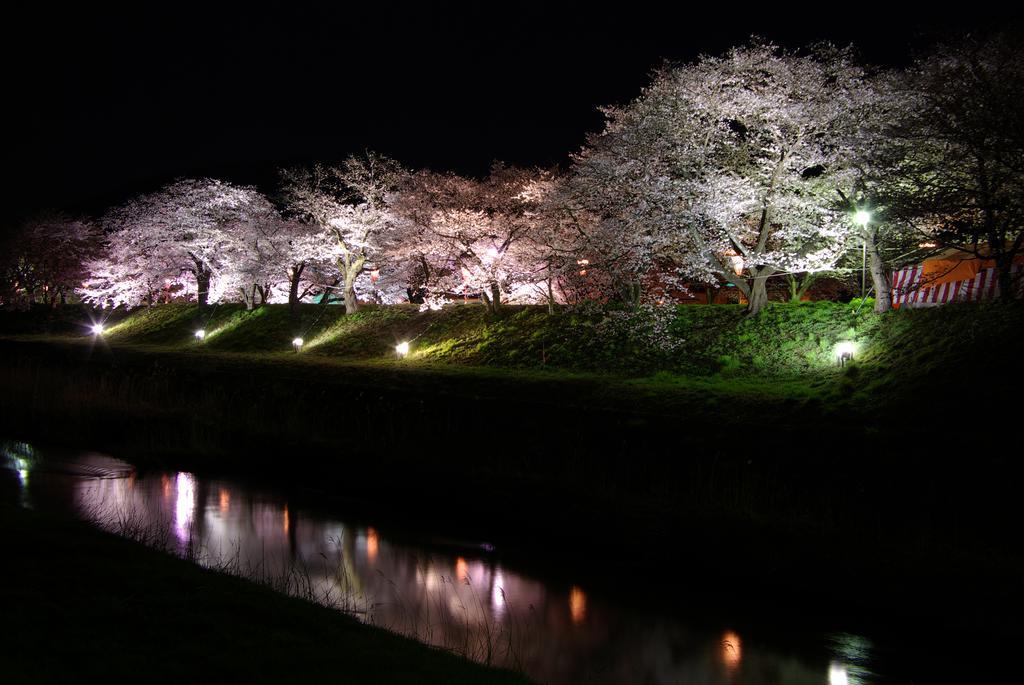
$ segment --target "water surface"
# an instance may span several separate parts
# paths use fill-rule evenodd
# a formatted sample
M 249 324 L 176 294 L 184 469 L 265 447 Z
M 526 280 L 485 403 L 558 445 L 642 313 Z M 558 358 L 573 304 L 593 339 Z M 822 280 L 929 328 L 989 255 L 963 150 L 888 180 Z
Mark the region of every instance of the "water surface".
M 26 443 L 3 442 L 7 478 L 16 478 L 23 506 L 62 507 L 108 531 L 138 539 L 206 566 L 242 575 L 347 612 L 363 620 L 488 663 L 520 669 L 539 682 L 558 684 L 580 683 L 852 685 L 858 683 L 902 682 L 875 673 L 872 642 L 862 636 L 814 634 L 773 639 L 770 617 L 755 634 L 702 615 L 689 615 L 668 601 L 664 609 L 636 599 L 631 583 L 662 583 L 667 594 L 672 592 L 671 568 L 663 578 L 626 578 L 621 594 L 589 588 L 583 568 L 577 581 L 566 581 L 566 568 L 552 569 L 551 577 L 519 571 L 499 560 L 498 551 L 484 541 L 437 544 L 394 540 L 376 527 L 308 511 L 291 503 L 286 493 L 267 492 L 227 480 L 174 471 L 139 471 L 123 461 L 95 453 L 42 453 Z

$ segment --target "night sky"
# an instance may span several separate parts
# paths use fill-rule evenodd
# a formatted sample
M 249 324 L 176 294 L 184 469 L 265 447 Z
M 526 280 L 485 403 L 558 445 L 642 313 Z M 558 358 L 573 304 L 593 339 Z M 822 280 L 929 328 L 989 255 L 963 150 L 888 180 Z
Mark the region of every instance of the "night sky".
M 755 33 L 794 48 L 824 38 L 840 44 L 855 42 L 867 61 L 899 65 L 934 36 L 966 28 L 983 29 L 1013 20 L 1005 16 L 906 10 L 896 16 L 872 5 L 843 3 L 841 17 L 809 8 L 778 15 L 752 14 L 733 4 L 713 3 L 701 13 L 683 4 L 672 14 L 626 2 L 622 14 L 518 9 L 506 11 L 416 9 L 353 13 L 336 4 L 333 10 L 238 12 L 187 9 L 170 4 L 165 11 L 67 11 L 49 7 L 5 23 L 3 42 L 8 139 L 6 149 L 9 195 L 2 212 L 4 224 L 32 209 L 51 207 L 97 213 L 110 204 L 183 175 L 212 175 L 273 190 L 277 167 L 316 160 L 331 161 L 364 149 L 379 150 L 411 165 L 481 174 L 495 158 L 519 164 L 562 164 L 602 122 L 596 105 L 631 101 L 647 82 L 650 71 L 664 60 L 688 60 L 703 52 L 718 53 Z

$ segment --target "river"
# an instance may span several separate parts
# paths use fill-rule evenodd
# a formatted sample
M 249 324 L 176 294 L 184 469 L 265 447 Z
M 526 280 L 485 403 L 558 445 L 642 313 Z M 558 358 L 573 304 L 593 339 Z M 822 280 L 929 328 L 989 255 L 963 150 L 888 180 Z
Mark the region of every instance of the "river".
M 391 537 L 384 528 L 300 507 L 287 491 L 271 491 L 182 471 L 142 471 L 121 460 L 97 453 L 41 450 L 26 442 L 2 442 L 6 477 L 18 480 L 22 506 L 64 509 L 108 531 L 131 537 L 208 567 L 234 573 L 347 612 L 368 623 L 391 629 L 483 662 L 519 669 L 539 682 L 557 684 L 581 683 L 853 685 L 857 683 L 912 682 L 880 673 L 872 641 L 861 635 L 807 631 L 773 630 L 770 618 L 754 629 L 725 623 L 704 609 L 689 613 L 673 602 L 639 601 L 634 585 L 641 582 L 673 592 L 670 570 L 661 577 L 624 578 L 618 590 L 590 587 L 586 569 L 519 570 L 487 541 L 440 540 L 430 535 Z

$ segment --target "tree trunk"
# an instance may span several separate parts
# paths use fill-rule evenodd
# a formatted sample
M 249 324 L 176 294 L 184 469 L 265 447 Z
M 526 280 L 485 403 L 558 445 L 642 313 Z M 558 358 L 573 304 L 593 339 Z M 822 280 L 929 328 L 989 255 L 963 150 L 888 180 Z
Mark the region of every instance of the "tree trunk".
M 500 286 L 496 283 L 491 283 L 488 287 L 482 288 L 480 292 L 481 300 L 487 308 L 488 312 L 494 314 L 498 312 L 501 306 L 500 293 Z
M 623 305 L 630 310 L 635 310 L 640 300 L 642 288 L 640 283 L 631 280 L 621 284 L 620 291 L 622 295 Z
M 491 309 L 493 313 L 497 313 L 500 309 L 501 305 L 501 296 L 500 287 L 497 282 L 493 282 L 490 284 L 491 298 Z
M 792 274 L 786 276 L 790 292 L 790 302 L 800 302 L 808 290 L 810 286 L 817 278 L 816 274 L 807 272 L 802 279 Z
M 299 300 L 298 293 L 301 281 L 301 276 L 305 267 L 305 263 L 292 267 L 289 271 L 289 299 L 288 301 L 290 313 L 294 315 L 297 311 Z
M 874 312 L 883 313 L 892 308 L 892 298 L 890 268 L 885 263 L 878 248 L 877 239 L 877 231 L 871 231 L 865 235 L 865 245 L 875 296 Z
M 767 286 L 767 279 L 774 271 L 775 269 L 768 267 L 757 269 L 751 269 L 752 276 L 749 288 L 749 292 L 745 293 L 748 299 L 748 305 L 746 311 L 748 316 L 753 316 L 757 314 L 764 308 L 768 301 Z
M 549 276 L 547 279 L 547 294 L 548 314 L 550 315 L 554 314 L 554 307 L 555 303 L 554 299 L 552 283 L 552 279 L 549 274 Z
M 197 300 L 199 308 L 205 308 L 208 304 L 209 290 L 211 278 L 211 274 L 208 270 L 202 269 L 197 269 L 195 274 L 197 283 Z
M 290 312 L 294 313 L 297 309 L 299 301 L 298 298 L 298 294 L 299 282 L 297 278 L 293 278 L 290 283 L 289 288 L 289 296 L 288 303 Z
M 747 315 L 753 316 L 759 313 L 767 303 L 768 299 L 766 285 L 763 278 L 758 278 L 753 281 L 750 295 L 748 298 Z
M 256 291 L 256 286 L 254 285 L 249 289 L 243 289 L 241 290 L 246 311 L 252 311 L 255 309 Z
M 342 278 L 335 278 L 332 283 L 324 287 L 320 302 L 320 306 L 328 306 L 334 297 L 334 291 L 342 282 Z
M 353 314 L 359 311 L 359 305 L 355 291 L 355 282 L 362 270 L 365 260 L 364 256 L 358 255 L 353 259 L 347 251 L 342 261 L 339 257 L 338 264 L 339 270 L 344 278 L 344 288 L 343 292 L 346 314 Z
M 353 314 L 359 311 L 359 306 L 354 287 L 354 278 L 350 278 L 346 276 L 344 288 L 344 299 L 346 314 Z
M 1014 254 L 1002 252 L 996 255 L 996 272 L 997 280 L 1000 291 L 999 299 L 1004 302 L 1008 302 L 1014 299 L 1014 293 L 1012 273 L 1013 260 Z

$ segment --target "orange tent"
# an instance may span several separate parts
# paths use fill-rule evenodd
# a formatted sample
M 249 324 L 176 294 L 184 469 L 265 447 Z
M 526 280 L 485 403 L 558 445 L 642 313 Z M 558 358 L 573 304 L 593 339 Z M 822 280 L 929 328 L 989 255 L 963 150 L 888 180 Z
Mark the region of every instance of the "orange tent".
M 979 272 L 996 267 L 995 260 L 991 259 L 983 259 L 953 247 L 924 260 L 921 265 L 920 287 L 932 287 L 946 283 L 963 281 L 974 279 Z M 1017 255 L 1013 263 L 1024 263 L 1024 255 Z
M 995 260 L 977 256 L 955 248 L 950 248 L 924 260 L 919 264 L 896 271 L 893 275 L 893 307 L 898 309 L 902 306 L 915 307 L 939 305 L 954 301 L 976 301 L 998 296 L 998 287 Z M 1015 281 L 1019 281 L 1019 274 L 1024 266 L 1024 254 L 1016 256 L 1012 270 Z M 1019 282 L 1015 288 L 1019 298 L 1021 286 Z

